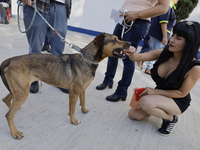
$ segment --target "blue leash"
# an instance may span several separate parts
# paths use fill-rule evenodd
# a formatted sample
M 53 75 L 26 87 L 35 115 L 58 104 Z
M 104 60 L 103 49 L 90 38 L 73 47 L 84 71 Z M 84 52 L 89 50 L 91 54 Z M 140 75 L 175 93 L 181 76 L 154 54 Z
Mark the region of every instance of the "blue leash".
M 65 39 L 65 38 L 60 35 L 48 22 L 41 14 L 37 9 L 35 3 L 36 5 L 36 0 L 33 1 L 32 4 L 33 9 L 34 7 L 34 12 L 32 20 L 28 28 L 24 31 L 22 31 L 20 26 L 20 22 L 19 19 L 20 21 L 19 14 L 19 8 L 20 6 L 24 6 L 26 4 L 22 4 L 24 3 L 20 0 L 17 1 L 18 7 L 17 14 L 18 22 L 18 26 L 19 30 L 21 33 L 25 33 L 29 31 L 32 26 L 35 19 L 36 13 L 42 18 L 49 27 L 53 30 L 55 34 L 61 38 L 61 41 L 67 43 L 69 46 L 70 47 L 80 52 L 81 48 L 71 43 L 68 43 Z
M 34 11 L 33 17 L 31 22 L 28 28 L 24 31 L 22 31 L 20 26 L 20 22 L 19 19 L 20 21 L 19 14 L 19 8 L 20 6 L 24 6 L 24 5 L 21 0 L 19 0 L 17 1 L 18 7 L 17 11 L 18 25 L 19 30 L 21 33 L 25 33 L 29 31 L 32 26 L 35 19 L 36 13 L 36 11 Z M 35 4 L 35 0 L 34 1 L 32 4 Z

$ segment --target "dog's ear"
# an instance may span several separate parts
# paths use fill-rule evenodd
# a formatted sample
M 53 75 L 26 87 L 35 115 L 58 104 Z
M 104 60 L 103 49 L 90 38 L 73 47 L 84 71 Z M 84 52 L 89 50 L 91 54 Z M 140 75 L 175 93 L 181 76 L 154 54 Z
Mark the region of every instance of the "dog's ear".
M 105 33 L 103 33 L 99 34 L 94 40 L 93 43 L 97 46 L 99 47 L 103 44 L 105 36 Z

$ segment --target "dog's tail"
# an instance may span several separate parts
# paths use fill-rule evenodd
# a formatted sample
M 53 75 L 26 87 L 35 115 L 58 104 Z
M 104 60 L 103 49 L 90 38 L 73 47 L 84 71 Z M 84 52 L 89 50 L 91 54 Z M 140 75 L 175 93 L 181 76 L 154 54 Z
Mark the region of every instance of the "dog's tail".
M 0 69 L 0 74 L 3 82 L 6 87 L 10 92 L 11 93 L 8 83 L 4 75 L 4 70 L 8 65 L 9 67 L 10 61 L 8 58 L 7 60 L 6 60 L 1 64 Z

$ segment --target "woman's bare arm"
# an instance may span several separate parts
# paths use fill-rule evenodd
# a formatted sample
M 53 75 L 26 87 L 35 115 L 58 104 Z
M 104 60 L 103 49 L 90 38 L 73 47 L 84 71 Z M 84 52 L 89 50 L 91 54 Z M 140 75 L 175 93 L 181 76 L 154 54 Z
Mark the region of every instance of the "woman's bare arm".
M 158 2 L 156 6 L 155 7 L 144 10 L 138 11 L 129 11 L 124 14 L 126 18 L 126 19 L 128 22 L 132 20 L 134 20 L 138 18 L 150 18 L 161 15 L 167 13 L 167 12 L 169 8 L 170 0 L 158 0 Z
M 132 46 L 128 49 L 124 50 L 124 52 L 128 57 L 129 55 L 129 58 L 133 61 L 149 61 L 156 60 L 158 59 L 160 55 L 163 50 L 164 49 L 158 49 L 145 53 L 139 53 L 135 52 L 135 48 Z
M 160 95 L 165 96 L 171 98 L 181 98 L 186 96 L 192 89 L 194 87 L 200 76 L 200 66 L 194 66 L 186 75 L 186 76 L 182 85 L 178 90 L 165 90 L 155 89 L 148 87 L 146 87 L 145 91 L 142 92 L 140 96 L 149 95 Z

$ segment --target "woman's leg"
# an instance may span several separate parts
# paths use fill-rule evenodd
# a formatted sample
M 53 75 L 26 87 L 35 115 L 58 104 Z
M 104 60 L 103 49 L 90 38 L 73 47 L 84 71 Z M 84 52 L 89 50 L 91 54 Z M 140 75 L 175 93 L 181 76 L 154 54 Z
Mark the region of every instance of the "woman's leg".
M 105 73 L 105 77 L 103 83 L 104 84 L 109 85 L 113 85 L 113 79 L 114 79 L 118 64 L 118 58 L 112 57 L 108 57 L 107 68 L 107 69 Z M 122 30 L 122 26 L 119 24 L 117 24 L 114 30 L 113 35 L 116 35 L 120 41 L 120 39 Z
M 151 116 L 144 111 L 145 110 L 139 109 L 135 109 L 131 108 L 128 113 L 130 119 L 137 120 L 142 120 L 146 119 L 150 117 Z
M 163 122 L 160 129 L 157 131 L 160 135 L 167 136 L 171 134 L 176 126 L 179 120 L 178 116 L 175 115 L 181 115 L 181 111 L 178 106 L 174 101 L 173 99 L 169 98 L 159 95 L 147 95 L 140 98 L 139 104 L 141 108 L 142 109 L 139 109 L 135 110 L 131 108 L 129 111 L 129 117 L 132 119 L 136 120 L 140 120 L 145 119 L 152 115 L 163 119 Z
M 129 31 L 125 34 L 124 33 L 122 41 L 127 41 L 131 42 L 131 45 L 135 47 L 137 49 L 138 46 L 141 41 L 147 33 L 148 32 L 149 24 L 148 22 L 145 22 L 141 20 L 135 20 L 134 24 L 133 25 Z M 129 59 L 129 57 L 125 58 L 127 59 L 123 59 L 124 68 L 123 71 L 122 77 L 120 81 L 118 83 L 117 90 L 116 88 L 115 94 L 120 97 L 127 97 L 127 90 L 131 83 L 135 68 L 135 63 Z
M 140 102 L 139 104 L 143 111 L 150 115 L 154 116 L 167 120 L 172 121 L 174 115 L 180 115 L 181 113 L 181 111 L 178 106 L 174 101 L 173 99 L 164 96 L 158 95 L 148 95 L 141 97 Z

